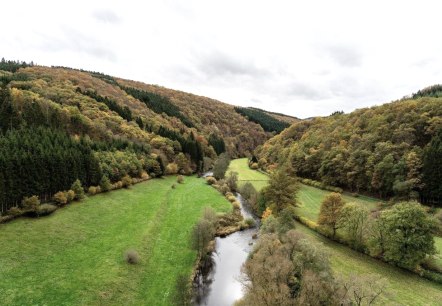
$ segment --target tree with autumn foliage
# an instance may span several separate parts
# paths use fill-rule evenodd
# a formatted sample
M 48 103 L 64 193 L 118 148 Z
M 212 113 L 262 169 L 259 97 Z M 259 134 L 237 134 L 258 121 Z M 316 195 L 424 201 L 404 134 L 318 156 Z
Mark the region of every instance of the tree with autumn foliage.
M 318 224 L 326 227 L 327 228 L 332 230 L 332 235 L 333 239 L 336 235 L 336 232 L 340 225 L 339 221 L 340 219 L 341 211 L 345 204 L 340 193 L 332 193 L 327 195 L 321 204 L 318 222 Z
M 272 210 L 277 216 L 281 211 L 290 206 L 296 206 L 296 192 L 298 191 L 299 187 L 296 177 L 293 176 L 293 171 L 290 167 L 286 166 L 272 173 L 270 176 L 269 184 L 261 191 L 265 199 L 267 204 Z

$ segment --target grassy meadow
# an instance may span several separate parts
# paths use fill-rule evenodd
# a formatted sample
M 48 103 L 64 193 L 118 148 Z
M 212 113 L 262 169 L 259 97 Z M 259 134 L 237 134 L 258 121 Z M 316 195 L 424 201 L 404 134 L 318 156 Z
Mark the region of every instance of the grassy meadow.
M 258 171 L 252 170 L 248 167 L 248 160 L 249 159 L 245 158 L 238 159 L 232 160 L 227 171 L 227 174 L 230 170 L 238 173 L 238 181 L 239 187 L 246 182 L 249 181 L 252 183 L 256 190 L 260 191 L 264 187 L 267 185 L 268 177 L 267 175 Z
M 388 281 L 388 288 L 378 304 L 383 305 L 441 305 L 442 297 L 442 285 L 422 278 L 417 275 L 393 266 L 352 250 L 346 246 L 330 240 L 298 222 L 296 229 L 305 234 L 308 239 L 323 246 L 326 251 L 330 254 L 331 265 L 334 272 L 342 276 L 369 274 L 376 274 Z M 297 200 L 300 207 L 297 208 L 298 213 L 310 220 L 315 221 L 317 220 L 321 203 L 324 198 L 329 192 L 313 187 L 301 184 L 300 189 L 297 195 Z M 247 164 L 247 159 L 236 159 L 231 162 L 229 170 L 238 171 L 240 180 L 248 180 L 259 190 L 266 185 L 263 173 L 250 169 Z M 346 202 L 355 202 L 366 206 L 370 209 L 375 208 L 379 200 L 363 196 L 355 197 L 345 194 L 343 196 Z M 437 257 L 442 263 L 442 238 L 436 237 L 435 239 L 439 254 Z
M 196 253 L 189 248 L 190 230 L 200 217 L 205 206 L 210 206 L 219 212 L 228 212 L 232 206 L 214 189 L 206 185 L 204 180 L 193 177 L 186 177 L 183 184 L 176 184 L 176 190 L 170 187 L 176 181 L 175 176 L 145 182 L 132 186 L 130 190 L 120 190 L 94 196 L 56 211 L 53 215 L 37 219 L 22 218 L 6 224 L 0 224 L 0 304 L 5 305 L 170 305 L 177 275 L 182 274 L 190 275 L 196 259 Z M 127 249 L 134 249 L 139 253 L 141 261 L 138 265 L 128 265 L 122 256 Z

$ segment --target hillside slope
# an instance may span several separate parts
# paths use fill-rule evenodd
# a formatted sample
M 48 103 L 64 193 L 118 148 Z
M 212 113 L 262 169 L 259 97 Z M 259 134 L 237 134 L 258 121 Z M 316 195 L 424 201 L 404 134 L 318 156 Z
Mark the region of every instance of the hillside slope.
M 26 196 L 37 195 L 43 200 L 48 200 L 58 191 L 68 190 L 77 177 L 86 187 L 98 185 L 102 179 L 110 179 L 111 183 L 117 183 L 125 177 L 142 178 L 178 173 L 188 174 L 208 168 L 219 153 L 226 151 L 233 157 L 250 155 L 256 146 L 265 142 L 272 134 L 264 131 L 260 125 L 250 121 L 235 112 L 234 106 L 211 99 L 165 88 L 116 78 L 105 74 L 61 67 L 47 67 L 2 60 L 0 62 L 0 160 L 0 213 L 14 206 L 21 206 L 21 200 Z
M 367 192 L 382 197 L 396 196 L 406 198 L 420 196 L 423 202 L 442 202 L 442 190 L 440 186 L 442 157 L 442 98 L 421 97 L 416 99 L 403 100 L 376 107 L 360 109 L 348 114 L 338 114 L 323 118 L 316 118 L 295 123 L 257 149 L 256 153 L 260 160 L 260 165 L 270 170 L 278 164 L 289 162 L 294 166 L 299 176 L 322 181 L 328 185 L 339 186 L 355 192 Z

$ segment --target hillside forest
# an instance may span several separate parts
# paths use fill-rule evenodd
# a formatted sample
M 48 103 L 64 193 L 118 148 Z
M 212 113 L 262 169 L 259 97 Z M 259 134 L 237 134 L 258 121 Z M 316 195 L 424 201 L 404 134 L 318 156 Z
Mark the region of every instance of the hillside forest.
M 141 180 L 166 174 L 190 174 L 207 170 L 219 154 L 226 152 L 232 157 L 251 155 L 255 147 L 263 143 L 274 134 L 263 129 L 260 124 L 251 121 L 236 112 L 233 106 L 211 99 L 165 88 L 116 78 L 100 73 L 60 67 L 43 67 L 31 63 L 2 60 L 0 66 L 0 211 L 4 213 L 11 208 L 23 209 L 22 199 L 36 195 L 42 201 L 49 201 L 56 193 L 69 191 L 73 183 L 78 179 L 84 188 L 94 187 L 100 192 L 100 182 L 109 182 L 115 189 L 132 179 Z M 275 122 L 283 122 L 267 114 L 266 118 Z

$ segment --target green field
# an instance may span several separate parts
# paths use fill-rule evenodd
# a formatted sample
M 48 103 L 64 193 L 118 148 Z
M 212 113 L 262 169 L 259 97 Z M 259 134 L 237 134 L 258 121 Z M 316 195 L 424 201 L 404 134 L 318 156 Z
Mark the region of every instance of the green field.
M 329 252 L 332 266 L 335 273 L 346 276 L 353 274 L 359 275 L 366 274 L 377 274 L 383 278 L 387 279 L 389 286 L 386 293 L 383 296 L 379 304 L 398 305 L 441 305 L 442 297 L 442 285 L 427 280 L 407 271 L 400 269 L 357 252 L 341 244 L 332 241 L 324 237 L 301 224 L 297 222 L 297 230 L 305 234 L 308 239 L 322 244 L 327 252 Z M 320 204 L 325 196 L 331 192 L 308 186 L 302 184 L 297 195 L 298 204 L 301 206 L 297 209 L 299 214 L 311 220 L 316 221 L 319 213 Z M 231 161 L 230 169 L 238 172 L 240 178 L 249 180 L 258 190 L 266 185 L 263 179 L 264 174 L 248 168 L 246 159 L 239 159 Z M 370 209 L 375 208 L 378 200 L 366 197 L 354 197 L 344 194 L 343 198 L 347 202 L 355 202 L 366 206 Z M 442 238 L 435 237 L 437 249 L 442 251 Z M 438 259 L 442 260 L 442 256 L 440 254 Z
M 248 160 L 249 159 L 245 158 L 238 159 L 232 160 L 227 171 L 227 172 L 232 171 L 238 172 L 238 178 L 240 186 L 246 182 L 249 181 L 252 183 L 256 190 L 260 190 L 267 185 L 268 177 L 267 175 L 255 170 L 251 170 L 248 166 Z
M 7 224 L 0 225 L 0 305 L 169 305 L 177 275 L 183 273 L 190 275 L 196 259 L 196 253 L 189 249 L 190 230 L 201 214 L 205 206 L 211 206 L 220 212 L 228 212 L 232 206 L 214 189 L 206 185 L 204 180 L 186 176 L 184 185 L 177 184 L 177 189 L 171 189 L 171 185 L 175 182 L 174 176 L 163 179 L 157 179 L 135 185 L 129 190 L 119 190 L 89 198 L 80 203 L 75 203 L 57 211 L 53 215 L 39 219 L 19 219 Z M 123 253 L 129 249 L 135 249 L 140 253 L 141 262 L 137 265 L 128 265 L 123 259 Z
M 297 197 L 299 208 L 296 209 L 299 214 L 300 215 L 308 219 L 316 222 L 318 218 L 321 204 L 323 200 L 330 192 L 313 187 L 301 184 Z M 370 210 L 376 207 L 377 203 L 379 203 L 379 200 L 363 196 L 355 197 L 350 196 L 346 194 L 343 194 L 344 201 L 348 203 L 352 202 L 357 203 L 366 207 Z

